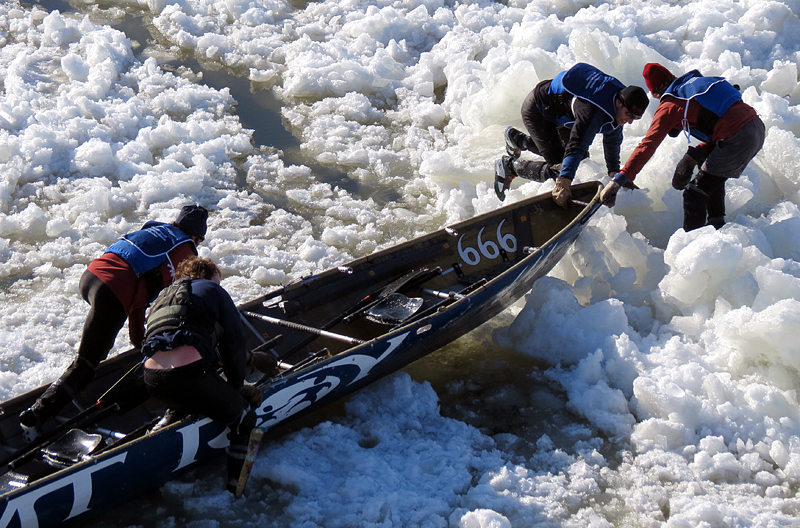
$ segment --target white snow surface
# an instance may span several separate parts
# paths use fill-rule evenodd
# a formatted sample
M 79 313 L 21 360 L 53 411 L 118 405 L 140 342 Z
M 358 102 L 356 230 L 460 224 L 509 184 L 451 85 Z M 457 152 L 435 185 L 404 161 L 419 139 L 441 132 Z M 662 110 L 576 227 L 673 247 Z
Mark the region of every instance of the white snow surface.
M 162 496 L 181 505 L 146 526 L 423 527 L 796 527 L 800 513 L 800 407 L 800 138 L 800 2 L 748 0 L 555 1 L 351 0 L 144 0 L 120 2 L 113 8 L 147 17 L 162 44 L 141 54 L 123 33 L 84 14 L 51 13 L 10 0 L 0 6 L 0 392 L 3 400 L 54 380 L 73 358 L 87 308 L 76 288 L 85 266 L 119 236 L 150 220 L 170 221 L 185 202 L 201 203 L 211 210 L 209 234 L 200 252 L 222 264 L 225 285 L 237 301 L 499 206 L 490 182 L 506 124 L 522 127 L 519 106 L 533 85 L 578 62 L 589 62 L 626 83 L 644 86 L 641 67 L 657 60 L 677 73 L 693 69 L 734 81 L 767 125 L 766 144 L 741 177 L 727 183 L 727 225 L 683 232 L 681 195 L 669 186 L 673 168 L 686 149 L 686 138 L 667 139 L 637 179 L 641 191 L 621 193 L 614 210 L 601 209 L 566 257 L 516 306 L 473 338 L 517 356 L 529 376 L 557 385 L 574 420 L 561 439 L 511 430 L 499 435 L 443 415 L 432 386 L 401 372 L 354 395 L 340 417 L 295 431 L 261 448 L 246 498 L 233 501 L 216 477 L 178 480 L 163 487 Z M 280 150 L 253 144 L 228 90 L 212 90 L 186 71 L 163 69 L 158 59 L 189 53 L 248 77 L 256 88 L 273 88 L 284 103 L 283 115 L 307 157 L 400 198 L 385 204 L 320 181 L 307 166 L 285 165 Z M 606 180 L 599 139 L 577 173 L 577 181 Z M 656 105 L 654 100 L 643 119 L 625 128 L 623 162 L 645 133 Z M 507 202 L 548 191 L 553 183 L 515 182 Z M 509 392 L 496 397 L 521 415 L 540 404 Z M 127 332 L 122 331 L 113 352 L 128 348 Z M 469 393 L 454 382 L 452 394 Z

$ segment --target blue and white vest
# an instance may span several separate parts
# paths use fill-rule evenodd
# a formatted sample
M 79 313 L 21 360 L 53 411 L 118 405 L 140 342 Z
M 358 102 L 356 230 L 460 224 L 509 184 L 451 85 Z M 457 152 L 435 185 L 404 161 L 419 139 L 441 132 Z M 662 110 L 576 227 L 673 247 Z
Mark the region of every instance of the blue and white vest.
M 558 74 L 550 83 L 549 92 L 555 94 L 566 92 L 573 96 L 584 100 L 594 105 L 608 116 L 608 122 L 603 125 L 601 132 L 607 132 L 617 127 L 616 120 L 616 107 L 615 103 L 618 92 L 626 87 L 619 80 L 604 73 L 595 67 L 585 63 L 578 63 L 568 70 Z M 570 127 L 570 123 L 558 123 Z M 606 127 L 610 124 L 610 130 Z
M 121 257 L 130 264 L 137 276 L 141 276 L 148 271 L 157 267 L 167 258 L 167 254 L 173 249 L 184 242 L 191 241 L 191 238 L 173 225 L 160 222 L 149 221 L 138 231 L 124 235 L 120 239 L 107 249 L 106 253 L 112 253 Z
M 741 96 L 738 90 L 723 78 L 719 77 L 703 77 L 698 70 L 692 70 L 673 81 L 664 93 L 683 100 L 687 101 L 682 122 L 682 127 L 688 140 L 690 135 L 702 141 L 711 142 L 714 126 L 721 115 L 734 103 L 741 100 Z M 693 99 L 702 106 L 695 127 L 690 127 L 687 118 L 689 105 L 688 101 Z

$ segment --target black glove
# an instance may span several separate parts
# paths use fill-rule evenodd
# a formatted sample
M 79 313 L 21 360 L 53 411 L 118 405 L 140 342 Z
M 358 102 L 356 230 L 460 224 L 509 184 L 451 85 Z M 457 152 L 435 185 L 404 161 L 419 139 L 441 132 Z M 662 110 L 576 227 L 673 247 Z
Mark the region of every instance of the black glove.
M 672 186 L 677 190 L 683 190 L 686 186 L 691 181 L 695 167 L 702 163 L 705 157 L 701 151 L 695 147 L 689 147 L 686 153 L 678 163 L 675 170 L 672 181 Z
M 239 392 L 250 405 L 254 408 L 259 407 L 263 401 L 263 391 L 254 385 L 244 384 L 239 390 Z
M 676 167 L 672 180 L 672 185 L 675 190 L 683 190 L 692 178 L 694 169 L 697 165 L 696 161 L 690 156 L 687 153 L 679 162 Z
M 277 368 L 277 359 L 271 353 L 257 352 L 252 352 L 248 351 L 247 356 L 247 366 L 254 368 L 259 371 L 266 374 L 271 373 Z

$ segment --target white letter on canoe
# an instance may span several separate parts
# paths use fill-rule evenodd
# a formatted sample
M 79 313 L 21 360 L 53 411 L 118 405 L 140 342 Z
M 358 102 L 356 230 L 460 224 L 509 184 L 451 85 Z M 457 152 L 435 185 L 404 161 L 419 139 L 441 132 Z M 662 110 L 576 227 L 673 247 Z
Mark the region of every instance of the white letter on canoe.
M 178 465 L 173 471 L 177 471 L 189 465 L 195 461 L 199 445 L 199 429 L 204 425 L 212 422 L 211 418 L 204 418 L 179 429 L 182 436 L 182 450 L 181 459 Z
M 73 487 L 74 498 L 72 507 L 69 515 L 65 520 L 75 517 L 89 510 L 88 506 L 92 496 L 92 474 L 112 465 L 125 462 L 127 451 L 114 457 L 41 487 L 23 495 L 9 502 L 0 521 L 0 525 L 7 526 L 13 518 L 15 513 L 19 513 L 21 528 L 39 528 L 39 523 L 34 506 L 37 500 L 56 490 L 69 486 Z

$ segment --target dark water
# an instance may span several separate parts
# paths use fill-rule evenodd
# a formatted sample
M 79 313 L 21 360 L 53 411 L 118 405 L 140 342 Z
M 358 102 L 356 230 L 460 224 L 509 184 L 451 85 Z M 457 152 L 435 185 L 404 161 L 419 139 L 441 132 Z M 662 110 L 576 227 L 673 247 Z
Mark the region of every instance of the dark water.
M 201 64 L 192 57 L 188 56 L 173 60 L 159 60 L 160 66 L 166 70 L 190 69 L 194 74 L 201 74 L 201 83 L 216 89 L 228 88 L 232 96 L 238 103 L 237 117 L 244 127 L 253 131 L 253 141 L 256 146 L 266 146 L 282 151 L 285 165 L 304 165 L 310 168 L 317 180 L 342 188 L 352 194 L 369 194 L 369 190 L 361 188 L 360 183 L 335 168 L 321 165 L 301 152 L 299 139 L 293 135 L 283 121 L 281 114 L 281 103 L 270 88 L 254 84 L 248 79 L 225 70 L 214 64 Z M 114 7 L 114 3 L 81 3 L 77 1 L 57 0 L 44 0 L 24 4 L 32 6 L 37 5 L 48 11 L 58 11 L 64 14 L 86 12 L 95 23 L 108 25 L 123 32 L 131 40 L 134 53 L 142 60 L 147 57 L 150 49 L 159 46 L 147 26 L 146 12 L 130 13 L 121 18 L 105 14 L 104 8 Z M 303 8 L 308 2 L 289 2 L 296 8 Z M 87 10 L 94 5 L 97 9 Z

